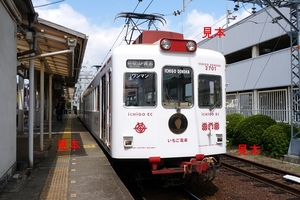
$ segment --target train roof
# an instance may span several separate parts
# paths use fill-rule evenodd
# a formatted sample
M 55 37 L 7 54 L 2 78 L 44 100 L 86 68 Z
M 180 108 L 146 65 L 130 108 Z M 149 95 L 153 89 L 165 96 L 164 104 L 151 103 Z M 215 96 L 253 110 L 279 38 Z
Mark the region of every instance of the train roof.
M 151 44 L 161 39 L 161 38 L 184 39 L 184 38 L 183 34 L 174 32 L 167 31 L 149 30 L 145 30 L 139 35 L 133 43 L 134 44 Z

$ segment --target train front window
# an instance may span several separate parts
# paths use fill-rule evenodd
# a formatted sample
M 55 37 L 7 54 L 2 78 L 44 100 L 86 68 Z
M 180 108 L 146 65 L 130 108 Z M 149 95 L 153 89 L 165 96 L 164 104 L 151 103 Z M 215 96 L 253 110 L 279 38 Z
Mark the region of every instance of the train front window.
M 208 75 L 201 74 L 198 78 L 199 83 L 198 88 L 198 104 L 200 108 L 208 108 L 212 110 L 216 108 L 221 108 L 222 104 L 222 93 L 221 76 L 213 75 Z
M 163 106 L 167 108 L 181 107 L 191 107 L 193 104 L 193 96 L 192 73 L 192 69 L 188 67 L 183 67 L 167 66 L 163 68 L 163 87 L 162 94 Z
M 139 72 L 135 73 L 125 73 L 124 76 L 124 96 L 123 101 L 125 106 L 137 106 L 139 107 L 144 106 L 142 107 L 151 106 L 156 106 L 156 74 L 154 73 L 144 72 L 142 73 Z

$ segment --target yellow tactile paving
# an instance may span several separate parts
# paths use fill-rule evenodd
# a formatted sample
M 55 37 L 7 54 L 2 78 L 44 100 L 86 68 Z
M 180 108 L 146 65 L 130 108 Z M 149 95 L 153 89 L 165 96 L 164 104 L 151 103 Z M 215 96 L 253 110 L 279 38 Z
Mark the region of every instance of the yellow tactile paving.
M 71 150 L 67 150 L 65 151 L 58 151 L 57 153 L 57 157 L 60 158 L 64 156 L 70 156 L 70 154 Z
M 75 198 L 76 197 L 76 193 L 74 193 L 70 195 L 71 198 Z
M 57 153 L 57 157 L 54 161 L 54 163 L 53 163 L 55 167 L 51 168 L 48 174 L 48 176 L 42 192 L 40 196 L 40 200 L 67 200 L 68 196 L 67 190 L 68 188 L 68 182 L 69 166 L 59 166 L 55 164 L 64 163 L 69 163 L 70 161 L 70 150 L 66 150 L 68 151 L 58 151 Z M 68 118 L 67 124 L 63 134 L 62 139 L 66 139 L 66 144 L 70 144 L 71 140 L 71 118 Z
M 56 162 L 65 162 L 63 163 L 68 162 L 70 161 L 70 158 L 58 158 L 57 157 Z
M 70 167 L 54 167 L 50 169 L 49 174 L 50 175 L 56 174 L 67 173 L 68 172 L 68 168 Z
M 96 145 L 91 144 L 89 145 L 88 143 L 87 145 L 83 145 L 83 148 L 96 148 Z

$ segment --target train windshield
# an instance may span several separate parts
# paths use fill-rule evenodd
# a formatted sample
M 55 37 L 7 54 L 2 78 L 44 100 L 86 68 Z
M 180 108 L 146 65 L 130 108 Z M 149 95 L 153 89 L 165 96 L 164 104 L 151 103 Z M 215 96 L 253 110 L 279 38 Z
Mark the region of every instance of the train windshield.
M 200 74 L 198 78 L 199 85 L 198 86 L 198 106 L 201 108 L 209 108 L 211 111 L 215 108 L 220 108 L 222 104 L 222 93 L 221 76 L 214 75 Z
M 156 74 L 152 72 L 151 73 L 147 72 L 143 72 L 143 73 L 138 72 L 136 73 L 125 73 L 124 76 L 124 96 L 123 101 L 126 107 L 127 106 L 155 106 L 157 101 L 156 100 Z
M 192 107 L 193 105 L 193 96 L 192 73 L 192 69 L 188 67 L 183 67 L 167 66 L 163 68 L 163 89 L 162 93 L 163 101 L 163 106 L 167 108 L 181 107 Z

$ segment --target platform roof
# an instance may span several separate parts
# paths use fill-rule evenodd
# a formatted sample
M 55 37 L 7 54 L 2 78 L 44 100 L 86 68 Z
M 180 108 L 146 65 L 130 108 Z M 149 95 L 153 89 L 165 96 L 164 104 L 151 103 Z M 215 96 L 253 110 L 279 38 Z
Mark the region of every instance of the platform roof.
M 63 92 L 67 99 L 73 99 L 75 88 L 81 67 L 86 48 L 88 37 L 84 34 L 79 32 L 37 17 L 37 20 L 28 28 L 26 27 L 18 33 L 17 47 L 18 59 L 22 67 L 29 68 L 29 57 L 31 56 L 35 57 L 34 62 L 34 66 L 35 70 L 40 71 L 41 67 L 41 61 L 44 61 L 45 65 L 45 73 L 53 74 L 54 96 L 60 96 Z M 67 43 L 76 39 L 76 43 L 73 53 L 64 53 L 71 49 Z M 30 46 L 29 40 L 33 41 L 35 37 L 37 38 L 34 46 L 34 41 Z M 35 50 L 35 54 L 27 54 L 31 50 Z M 23 24 L 28 24 L 25 19 Z M 45 79 L 49 76 L 45 75 Z M 26 34 L 24 36 L 24 30 Z

